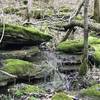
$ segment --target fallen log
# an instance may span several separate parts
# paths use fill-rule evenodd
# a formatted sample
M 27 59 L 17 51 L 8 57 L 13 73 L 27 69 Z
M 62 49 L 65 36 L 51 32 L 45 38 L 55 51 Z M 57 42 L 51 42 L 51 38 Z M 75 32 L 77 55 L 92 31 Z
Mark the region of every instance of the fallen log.
M 83 28 L 84 28 L 84 24 L 83 21 L 79 21 L 75 20 L 70 23 L 67 23 L 60 27 L 64 27 L 64 28 L 66 31 L 70 28 L 77 26 Z M 89 22 L 88 24 L 89 30 L 96 31 L 96 32 L 100 32 L 100 24 L 98 23 Z

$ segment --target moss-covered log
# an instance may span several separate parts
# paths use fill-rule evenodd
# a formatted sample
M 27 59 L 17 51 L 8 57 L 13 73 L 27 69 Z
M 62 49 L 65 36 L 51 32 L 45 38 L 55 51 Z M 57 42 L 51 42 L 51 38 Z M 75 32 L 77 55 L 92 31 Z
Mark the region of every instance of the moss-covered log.
M 48 41 L 52 38 L 47 32 L 47 34 L 42 32 L 36 28 L 32 27 L 26 27 L 15 25 L 10 25 L 6 24 L 5 27 L 5 33 L 2 43 L 2 47 L 8 47 L 12 45 L 14 46 L 15 44 L 15 46 L 30 45 L 36 45 L 46 41 Z M 3 28 L 2 24 L 0 24 L 0 36 L 1 36 Z
M 78 27 L 84 28 L 84 24 L 83 21 L 75 20 L 70 23 L 65 23 L 64 25 L 61 26 L 61 28 L 63 27 L 65 30 L 68 30 L 69 28 L 75 27 L 75 26 L 78 26 Z M 100 24 L 99 23 L 89 23 L 88 26 L 90 30 L 92 30 L 92 31 L 100 32 Z M 60 26 L 59 27 L 60 27 Z

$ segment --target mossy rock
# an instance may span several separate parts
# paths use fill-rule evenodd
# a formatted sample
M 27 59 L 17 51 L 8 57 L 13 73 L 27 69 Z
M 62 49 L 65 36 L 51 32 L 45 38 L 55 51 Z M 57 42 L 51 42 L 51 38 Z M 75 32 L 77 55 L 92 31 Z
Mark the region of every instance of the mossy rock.
M 69 53 L 74 53 L 81 52 L 82 48 L 83 48 L 82 41 L 83 40 L 67 40 L 63 42 L 62 42 L 57 46 L 57 50 L 62 52 Z
M 35 57 L 33 56 L 37 54 L 41 52 L 40 51 L 38 47 L 34 46 L 32 47 L 31 47 L 27 49 L 16 50 L 12 50 L 11 51 L 9 50 L 8 50 L 4 51 L 6 50 L 1 50 L 0 53 L 0 57 L 4 59 L 20 59 L 24 60 L 22 59 L 30 61 L 32 57 Z
M 18 25 L 14 25 L 6 24 L 5 27 L 5 35 L 3 39 L 2 44 L 4 46 L 11 45 L 15 46 L 14 45 L 18 46 L 27 45 L 35 45 L 39 44 L 43 42 L 49 41 L 52 37 L 47 33 L 44 33 L 42 32 L 38 29 L 34 27 L 30 26 L 31 27 L 26 27 Z M 0 36 L 1 36 L 3 28 L 2 24 L 0 24 Z
M 16 86 L 10 88 L 11 95 L 12 94 L 13 94 L 17 97 L 22 97 L 20 96 L 31 94 L 35 94 L 46 93 L 44 89 L 41 87 L 37 85 L 33 85 L 23 84 L 19 84 L 19 88 Z M 35 99 L 36 100 L 37 100 L 37 98 L 33 96 L 28 100 L 34 100 Z M 35 98 L 33 99 L 31 98 Z
M 52 100 L 74 100 L 72 98 L 67 95 L 67 94 L 63 92 L 58 92 L 60 93 L 55 93 L 57 94 L 53 95 Z
M 54 11 L 53 10 L 48 8 L 48 9 L 45 10 L 44 15 L 45 16 L 49 16 L 49 17 L 53 15 L 54 13 Z
M 100 65 L 100 44 L 95 44 L 91 46 L 95 49 L 95 52 L 93 54 L 96 64 L 96 65 Z M 100 67 L 100 66 L 96 66 L 99 67 Z
M 0 69 L 1 70 L 2 70 L 10 74 L 18 76 L 18 78 L 29 77 L 33 77 L 39 79 L 43 79 L 45 76 L 46 73 L 47 77 L 51 74 L 48 72 L 49 68 L 48 65 L 45 64 L 41 66 L 39 65 L 37 65 L 27 61 L 16 59 L 7 59 L 2 61 L 3 65 Z
M 33 17 L 37 19 L 39 19 L 43 18 L 44 14 L 44 10 L 42 9 L 35 9 L 31 12 L 33 12 Z
M 93 100 L 99 100 L 100 99 L 100 84 L 97 84 L 86 89 L 81 90 L 80 94 L 81 96 L 95 97 L 96 99 Z M 97 99 L 98 98 L 98 99 Z
M 71 11 L 70 7 L 66 6 L 68 5 L 64 5 L 60 7 L 59 10 L 61 12 L 70 12 Z
M 86 74 L 88 70 L 88 65 L 87 60 L 83 60 L 85 61 L 80 65 L 80 69 L 79 74 L 81 76 L 87 75 Z
M 12 7 L 7 7 L 3 9 L 4 13 L 9 14 L 14 14 L 19 11 L 19 9 Z
M 39 99 L 33 96 L 30 96 L 28 100 L 37 100 Z
M 28 76 L 35 76 L 39 70 L 40 69 L 35 68 L 37 67 L 35 66 L 30 62 L 17 59 L 6 59 L 8 60 L 4 60 L 3 63 L 3 67 L 0 69 L 8 73 L 19 76 L 19 77 Z
M 74 18 L 77 20 L 83 20 L 83 17 L 80 15 L 79 15 Z
M 61 43 L 57 46 L 57 50 L 65 53 L 72 54 L 82 54 L 83 48 L 83 39 L 78 39 L 74 40 L 67 40 Z M 90 50 L 92 48 L 94 52 L 93 55 L 94 58 L 98 68 L 98 65 L 100 65 L 100 39 L 95 37 L 91 37 L 90 35 L 89 40 L 89 44 Z
M 20 92 L 21 94 L 25 94 L 36 93 L 45 93 L 45 91 L 41 88 L 39 86 L 31 85 L 26 85 L 20 88 L 21 89 L 16 90 L 15 95 L 19 94 L 17 93 Z
M 74 40 L 67 40 L 63 42 L 62 42 L 57 46 L 57 50 L 67 53 L 68 53 L 71 54 L 69 53 L 77 54 L 78 52 L 82 52 L 83 46 L 83 39 L 76 39 Z M 100 44 L 100 39 L 99 39 L 95 37 L 89 37 L 89 44 L 91 45 L 96 44 Z

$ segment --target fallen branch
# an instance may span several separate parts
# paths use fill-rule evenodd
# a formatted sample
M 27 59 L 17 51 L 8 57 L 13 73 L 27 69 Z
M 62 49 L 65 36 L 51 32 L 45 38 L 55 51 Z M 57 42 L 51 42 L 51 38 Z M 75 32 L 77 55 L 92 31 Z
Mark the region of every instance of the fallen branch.
M 2 34 L 0 38 L 0 43 L 1 43 L 4 37 L 5 33 L 5 26 L 4 17 L 3 6 L 2 8 L 2 17 L 3 29 Z
M 83 28 L 84 28 L 84 24 L 83 21 L 79 21 L 75 20 L 70 23 L 67 23 L 60 27 L 63 27 L 65 30 L 66 31 L 70 28 L 77 26 Z M 89 29 L 89 30 L 96 31 L 96 32 L 100 32 L 100 24 L 98 23 L 93 23 L 91 22 L 90 24 L 90 21 L 88 25 Z
M 0 74 L 1 73 L 8 76 L 12 78 L 17 78 L 17 76 L 15 75 L 10 74 L 4 71 L 0 70 Z
M 85 0 L 83 0 L 78 7 L 73 13 L 70 17 L 69 20 L 70 23 L 74 18 L 74 17 L 78 15 L 80 11 L 84 4 Z
M 61 42 L 65 41 L 73 30 L 73 28 L 70 28 L 67 32 L 65 36 L 62 38 Z

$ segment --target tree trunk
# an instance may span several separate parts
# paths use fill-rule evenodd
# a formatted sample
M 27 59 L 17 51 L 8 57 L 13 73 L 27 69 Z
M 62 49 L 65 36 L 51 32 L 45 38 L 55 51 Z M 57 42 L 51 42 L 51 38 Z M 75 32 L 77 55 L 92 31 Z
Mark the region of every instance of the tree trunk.
M 89 0 L 85 0 L 84 13 L 84 57 L 87 58 L 88 48 L 88 12 Z
M 27 19 L 29 23 L 30 21 L 30 19 L 32 11 L 32 2 L 33 4 L 32 0 L 28 0 L 27 9 Z
M 87 60 L 88 56 L 88 12 L 89 0 L 85 0 L 84 11 L 84 48 L 83 59 L 82 64 L 80 69 L 80 73 L 81 75 L 85 75 L 86 74 L 88 67 L 88 63 L 87 65 L 88 59 Z
M 100 22 L 100 0 L 94 0 L 94 19 L 98 22 Z

